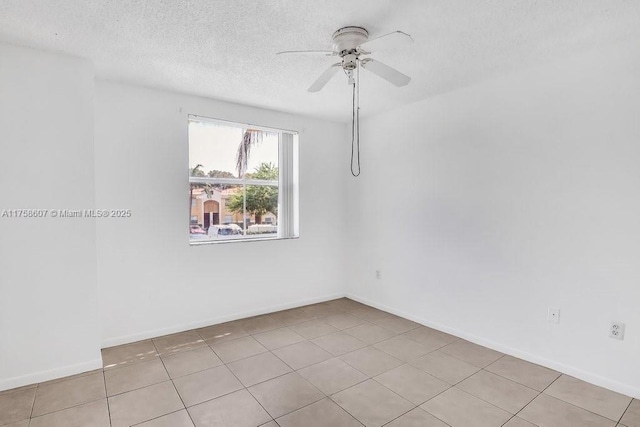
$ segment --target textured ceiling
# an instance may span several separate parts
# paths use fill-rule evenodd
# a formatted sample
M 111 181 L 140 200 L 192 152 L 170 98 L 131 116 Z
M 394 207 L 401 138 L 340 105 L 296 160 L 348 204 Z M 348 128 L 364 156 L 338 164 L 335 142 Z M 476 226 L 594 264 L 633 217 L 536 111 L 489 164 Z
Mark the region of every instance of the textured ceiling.
M 148 0 L 144 1 L 86 0 L 0 0 L 0 40 L 93 59 L 98 77 L 199 95 L 251 105 L 345 121 L 350 119 L 350 90 L 343 74 L 338 74 L 321 93 L 311 94 L 305 90 L 336 58 L 275 56 L 275 52 L 294 49 L 329 49 L 333 31 L 345 25 L 363 26 L 374 36 L 397 30 L 411 34 L 416 43 L 411 47 L 372 56 L 411 76 L 413 80 L 407 87 L 397 88 L 363 70 L 361 90 L 362 115 L 368 115 L 469 85 L 475 82 L 586 50 L 639 36 L 640 18 L 640 0 L 242 0 Z

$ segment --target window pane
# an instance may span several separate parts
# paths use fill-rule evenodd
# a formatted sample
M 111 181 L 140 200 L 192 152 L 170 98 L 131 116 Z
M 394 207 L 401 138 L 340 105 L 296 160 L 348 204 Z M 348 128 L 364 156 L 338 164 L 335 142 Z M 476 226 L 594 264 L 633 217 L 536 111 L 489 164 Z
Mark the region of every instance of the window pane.
M 239 185 L 223 190 L 204 184 L 192 183 L 190 191 L 191 202 L 190 223 L 190 241 L 210 241 L 233 240 L 248 238 L 273 237 L 277 234 L 278 196 L 278 186 Z
M 258 171 L 262 164 L 270 164 L 277 168 L 278 164 L 278 134 L 274 132 L 268 132 L 231 126 L 227 126 L 201 121 L 189 121 L 189 163 L 191 176 L 231 178 L 240 178 L 239 172 L 244 172 L 248 175 L 253 175 Z M 239 161 L 243 168 L 238 169 Z

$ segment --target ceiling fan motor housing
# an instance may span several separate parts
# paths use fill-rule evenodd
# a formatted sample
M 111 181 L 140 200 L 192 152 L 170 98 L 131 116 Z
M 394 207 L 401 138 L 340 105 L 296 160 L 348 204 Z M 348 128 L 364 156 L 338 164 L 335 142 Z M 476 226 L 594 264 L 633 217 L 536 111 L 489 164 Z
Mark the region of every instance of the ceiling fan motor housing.
M 367 41 L 369 34 L 365 28 L 353 26 L 345 27 L 338 30 L 333 34 L 334 50 L 342 56 L 355 52 L 358 46 Z

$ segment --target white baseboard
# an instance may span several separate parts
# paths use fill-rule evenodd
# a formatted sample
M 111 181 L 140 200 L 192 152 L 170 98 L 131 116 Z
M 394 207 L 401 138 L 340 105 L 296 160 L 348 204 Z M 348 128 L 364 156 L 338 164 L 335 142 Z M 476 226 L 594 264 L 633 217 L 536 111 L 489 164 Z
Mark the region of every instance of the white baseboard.
M 11 378 L 0 380 L 0 391 L 9 390 L 15 388 L 51 380 L 103 368 L 102 359 L 98 358 L 93 360 L 77 364 L 62 367 Z
M 170 334 L 208 326 L 249 317 L 302 306 L 327 301 L 334 299 L 345 297 L 344 292 L 330 295 L 305 299 L 292 302 L 268 306 L 260 309 L 252 310 L 203 320 L 195 322 L 182 324 L 169 327 L 145 331 L 133 334 L 123 336 L 107 338 L 102 341 L 102 348 L 106 348 Z
M 557 361 L 538 356 L 524 351 L 453 328 L 429 320 L 362 297 L 347 293 L 346 297 L 362 303 L 391 313 L 423 325 L 464 339 L 486 347 L 557 371 L 585 381 L 634 398 L 640 399 L 640 388 L 632 385 L 619 382 L 590 372 L 584 371 Z

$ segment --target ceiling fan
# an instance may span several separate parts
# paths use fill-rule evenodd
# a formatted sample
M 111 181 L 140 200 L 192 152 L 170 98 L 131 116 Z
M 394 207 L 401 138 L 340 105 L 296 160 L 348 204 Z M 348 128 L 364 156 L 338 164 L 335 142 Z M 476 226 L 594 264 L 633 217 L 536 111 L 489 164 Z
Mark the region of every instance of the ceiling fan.
M 277 55 L 288 54 L 323 55 L 330 57 L 337 56 L 341 58 L 340 62 L 334 63 L 308 88 L 308 92 L 319 92 L 341 68 L 348 78 L 348 83 L 353 87 L 352 120 L 351 160 L 351 172 L 354 177 L 359 176 L 361 171 L 360 165 L 359 96 L 359 69 L 363 68 L 399 87 L 407 85 L 410 81 L 410 77 L 381 62 L 368 57 L 374 52 L 400 47 L 413 43 L 411 36 L 401 31 L 395 31 L 369 40 L 369 33 L 365 28 L 354 26 L 348 26 L 339 29 L 333 33 L 333 50 L 318 50 L 288 51 L 278 52 Z M 356 162 L 354 166 L 354 152 L 357 146 Z
M 334 43 L 333 50 L 311 50 L 278 52 L 277 55 L 288 54 L 321 55 L 332 57 L 337 55 L 342 61 L 333 64 L 308 88 L 308 92 L 319 92 L 339 70 L 343 69 L 349 79 L 349 84 L 354 84 L 353 71 L 361 67 L 373 73 L 399 87 L 407 85 L 410 81 L 410 77 L 381 62 L 368 57 L 375 52 L 404 46 L 413 43 L 411 36 L 401 31 L 396 31 L 371 39 L 367 30 L 357 26 L 346 26 L 335 31 L 332 37 Z

